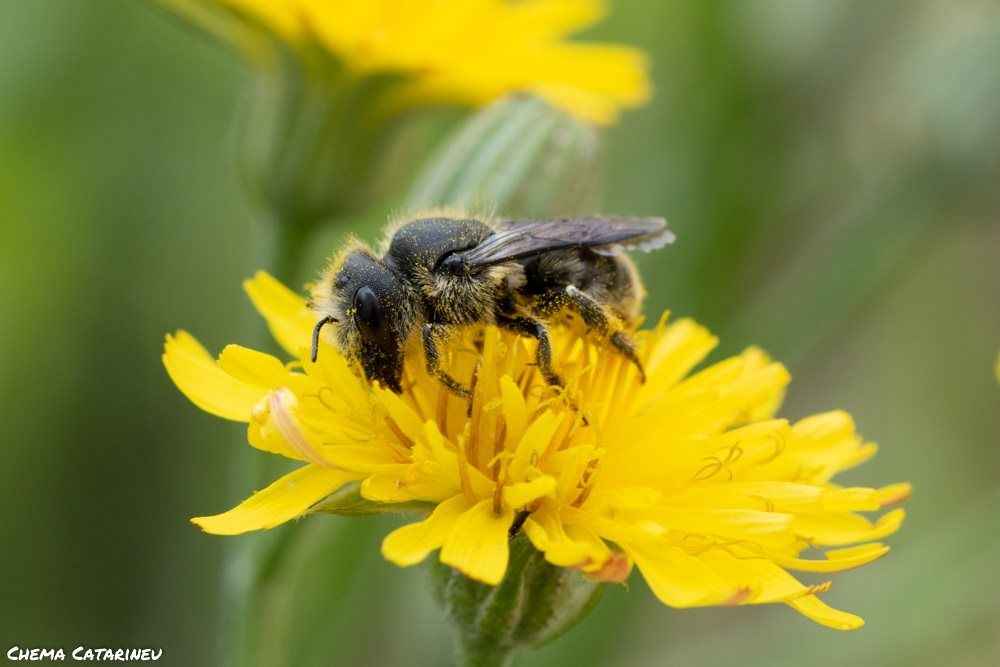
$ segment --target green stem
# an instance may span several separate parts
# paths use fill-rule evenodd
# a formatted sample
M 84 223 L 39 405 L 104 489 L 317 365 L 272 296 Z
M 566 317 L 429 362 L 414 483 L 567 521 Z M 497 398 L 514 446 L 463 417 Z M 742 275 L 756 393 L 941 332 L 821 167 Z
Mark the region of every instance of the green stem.
M 459 644 L 457 655 L 457 667 L 507 667 L 513 663 L 513 650 L 505 649 L 494 646 L 484 645 L 478 645 L 474 646 Z
M 244 667 L 258 662 L 253 649 L 255 637 L 259 636 L 261 630 L 256 624 L 267 601 L 267 582 L 279 566 L 294 539 L 295 532 L 284 526 L 269 531 L 248 534 L 233 538 L 227 543 L 223 559 L 221 582 L 221 664 L 233 667 Z M 301 271 L 303 253 L 313 226 L 300 221 L 286 220 L 275 214 L 256 230 L 255 268 L 265 268 L 284 283 L 294 286 Z M 246 434 L 241 432 L 232 461 L 231 480 L 233 497 L 241 499 L 270 482 L 278 473 L 273 462 L 246 447 Z M 265 326 L 255 314 L 243 326 L 245 339 L 264 349 L 271 345 Z
M 273 235 L 269 266 L 265 267 L 280 281 L 294 290 L 299 290 L 298 282 L 302 274 L 302 263 L 308 243 L 312 236 L 313 225 L 303 221 L 295 220 L 287 220 L 277 223 L 277 232 Z

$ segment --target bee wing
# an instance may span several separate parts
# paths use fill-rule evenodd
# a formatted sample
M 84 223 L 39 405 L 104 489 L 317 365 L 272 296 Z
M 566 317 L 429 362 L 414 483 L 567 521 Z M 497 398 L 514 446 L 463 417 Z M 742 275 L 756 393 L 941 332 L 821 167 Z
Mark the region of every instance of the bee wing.
M 461 253 L 463 263 L 470 267 L 486 266 L 529 257 L 553 250 L 587 247 L 605 254 L 614 254 L 624 248 L 648 251 L 673 242 L 676 236 L 667 228 L 665 218 L 650 218 L 581 217 L 541 220 L 515 220 L 497 223 L 496 233 L 474 247 Z

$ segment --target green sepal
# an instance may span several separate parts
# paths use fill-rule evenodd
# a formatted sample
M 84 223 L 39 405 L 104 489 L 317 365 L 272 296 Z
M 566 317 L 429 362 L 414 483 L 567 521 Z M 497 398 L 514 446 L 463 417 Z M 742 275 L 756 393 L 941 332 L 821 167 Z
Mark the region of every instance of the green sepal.
M 353 483 L 345 486 L 310 509 L 310 513 L 319 512 L 342 516 L 368 516 L 386 513 L 398 513 L 427 515 L 434 509 L 434 503 L 419 501 L 410 501 L 394 503 L 381 503 L 364 498 L 361 494 L 359 484 Z
M 509 664 L 515 651 L 547 643 L 570 629 L 594 607 L 604 590 L 604 584 L 584 577 L 578 570 L 554 566 L 546 561 L 543 554 L 535 549 L 522 532 L 510 541 L 510 557 L 506 576 L 498 586 L 491 586 L 471 579 L 435 559 L 431 560 L 430 575 L 433 592 L 456 634 L 459 664 L 464 666 L 491 667 Z

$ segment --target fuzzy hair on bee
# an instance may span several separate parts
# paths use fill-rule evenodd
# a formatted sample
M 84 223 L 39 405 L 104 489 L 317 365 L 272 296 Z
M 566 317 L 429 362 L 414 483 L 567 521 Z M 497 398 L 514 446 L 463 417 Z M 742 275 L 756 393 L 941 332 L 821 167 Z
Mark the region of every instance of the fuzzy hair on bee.
M 428 370 L 457 395 L 468 396 L 467 384 L 447 373 L 442 350 L 457 327 L 491 323 L 537 340 L 537 365 L 549 384 L 561 385 L 553 360 L 547 325 L 554 321 L 573 323 L 604 339 L 643 371 L 626 331 L 638 318 L 644 292 L 634 265 L 624 253 L 627 248 L 656 249 L 675 240 L 662 218 L 575 217 L 544 220 L 504 220 L 475 217 L 455 209 L 436 209 L 405 217 L 390 224 L 377 253 L 355 238 L 336 254 L 312 290 L 311 304 L 318 316 L 313 339 L 313 357 L 324 339 L 357 363 L 367 378 L 399 392 L 404 357 L 418 340 L 422 344 Z
M 334 255 L 318 281 L 313 287 L 309 301 L 310 307 L 318 313 L 335 320 L 338 325 L 335 329 L 335 346 L 342 350 L 350 350 L 361 333 L 356 316 L 358 307 L 355 303 L 355 294 L 345 288 L 351 284 L 367 279 L 377 281 L 379 277 L 385 280 L 390 272 L 376 253 L 356 237 L 351 237 L 342 249 Z M 414 305 L 410 300 L 401 299 L 397 302 L 386 303 L 384 307 L 390 309 L 386 314 L 402 329 L 409 329 L 416 317 Z

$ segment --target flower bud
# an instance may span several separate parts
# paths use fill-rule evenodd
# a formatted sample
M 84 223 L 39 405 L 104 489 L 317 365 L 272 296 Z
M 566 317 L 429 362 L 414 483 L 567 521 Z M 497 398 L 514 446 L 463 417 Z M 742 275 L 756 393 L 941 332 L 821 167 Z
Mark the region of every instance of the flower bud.
M 261 207 L 280 224 L 293 226 L 308 232 L 325 220 L 358 211 L 369 200 L 371 177 L 385 143 L 389 122 L 383 93 L 401 77 L 389 72 L 360 73 L 308 35 L 301 16 L 289 8 L 275 7 L 266 11 L 239 3 L 228 4 L 204 0 L 160 0 L 233 50 L 247 63 L 247 84 L 237 111 L 237 154 L 247 189 Z
M 449 206 L 478 211 L 495 211 L 505 216 L 535 217 L 593 212 L 601 198 L 600 176 L 602 161 L 601 139 L 598 127 L 573 117 L 537 97 L 512 97 L 494 104 L 474 115 L 459 127 L 427 163 L 405 201 L 406 208 L 415 209 L 436 206 Z
M 435 559 L 431 560 L 430 570 L 433 592 L 455 632 L 460 665 L 507 665 L 515 650 L 542 645 L 571 628 L 591 610 L 603 593 L 603 584 L 583 576 L 578 570 L 558 567 L 547 562 L 522 533 L 511 540 L 510 559 L 506 576 L 498 586 L 491 586 L 471 579 Z

